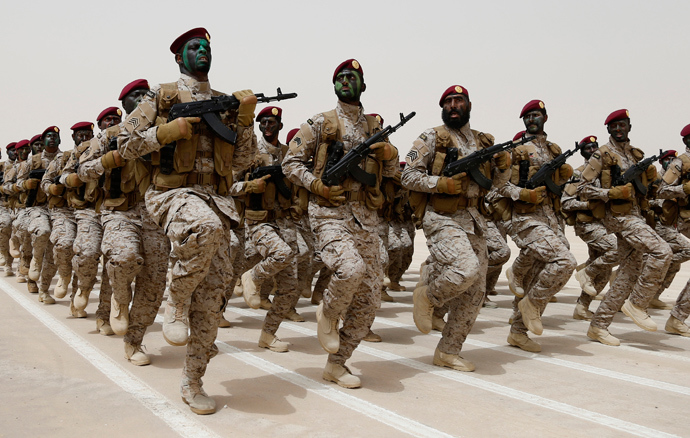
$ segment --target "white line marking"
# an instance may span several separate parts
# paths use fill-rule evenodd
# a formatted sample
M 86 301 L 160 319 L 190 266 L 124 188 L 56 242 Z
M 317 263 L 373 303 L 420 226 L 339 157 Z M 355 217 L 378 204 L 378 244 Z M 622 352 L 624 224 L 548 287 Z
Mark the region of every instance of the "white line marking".
M 219 436 L 197 420 L 179 409 L 161 394 L 123 368 L 108 356 L 78 335 L 48 312 L 40 307 L 44 305 L 29 299 L 4 280 L 0 279 L 0 288 L 26 310 L 103 374 L 125 391 L 131 395 L 182 437 L 197 438 L 210 437 L 215 438 Z

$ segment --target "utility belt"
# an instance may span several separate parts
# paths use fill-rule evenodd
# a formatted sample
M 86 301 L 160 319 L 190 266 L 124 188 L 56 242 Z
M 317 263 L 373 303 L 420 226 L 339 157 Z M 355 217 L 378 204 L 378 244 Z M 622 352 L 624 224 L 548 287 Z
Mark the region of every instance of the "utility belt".
M 436 212 L 445 213 L 454 213 L 458 210 L 466 209 L 470 207 L 474 207 L 477 208 L 480 204 L 480 199 L 483 204 L 483 198 L 468 198 L 462 195 L 431 194 L 430 199 L 430 203 Z
M 142 200 L 138 190 L 133 192 L 124 194 L 117 198 L 110 198 L 104 199 L 102 206 L 104 209 L 114 211 L 127 211 L 133 207 Z
M 518 200 L 513 202 L 513 211 L 519 214 L 526 214 L 535 212 L 539 206 L 550 206 L 555 208 L 555 203 L 551 196 L 552 195 L 547 195 L 541 203 L 537 204 L 530 203 Z
M 245 210 L 244 214 L 244 218 L 247 225 L 253 225 L 261 223 L 272 222 L 277 220 L 288 216 L 288 212 L 284 210 Z
M 221 181 L 221 177 L 215 172 L 211 173 L 204 173 L 190 172 L 185 175 L 186 176 L 185 181 L 178 187 L 191 187 L 196 185 L 203 186 L 212 186 L 216 192 L 218 192 L 218 188 Z M 155 185 L 156 189 L 160 190 L 165 191 L 170 189 L 170 187 Z

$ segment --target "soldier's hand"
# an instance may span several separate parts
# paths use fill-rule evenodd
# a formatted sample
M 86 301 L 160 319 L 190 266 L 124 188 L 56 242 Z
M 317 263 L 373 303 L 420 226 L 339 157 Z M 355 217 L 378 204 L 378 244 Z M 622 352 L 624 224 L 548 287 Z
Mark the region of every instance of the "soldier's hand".
M 564 163 L 558 170 L 558 178 L 561 183 L 564 183 L 568 181 L 573 175 L 574 171 L 571 165 Z
M 104 156 L 101 157 L 101 163 L 105 169 L 109 169 L 118 168 L 124 166 L 125 162 L 120 155 L 117 150 L 107 152 Z
M 546 186 L 541 186 L 534 189 L 521 189 L 519 199 L 524 202 L 535 204 L 540 204 L 546 197 Z
M 156 135 L 159 144 L 166 145 L 181 139 L 191 139 L 193 132 L 193 124 L 201 121 L 201 119 L 197 117 L 181 117 L 174 120 L 158 126 Z
M 627 184 L 622 186 L 616 186 L 610 189 L 608 193 L 609 199 L 632 200 L 634 195 L 634 191 L 632 183 Z
M 462 172 L 451 177 L 440 177 L 437 183 L 436 189 L 440 193 L 455 195 L 461 194 L 464 190 L 463 185 L 464 185 L 464 181 L 467 177 L 466 172 Z
M 397 148 L 391 144 L 387 142 L 378 142 L 371 146 L 370 149 L 371 153 L 375 154 L 376 158 L 381 161 L 388 160 L 392 160 L 397 158 L 398 154 Z
M 325 185 L 321 179 L 317 179 L 312 182 L 310 189 L 311 192 L 328 199 L 331 203 L 336 204 L 342 203 L 347 199 L 343 196 L 344 190 L 341 186 L 330 186 Z
M 81 187 L 84 183 L 84 182 L 80 180 L 77 174 L 73 173 L 71 173 L 66 177 L 65 181 L 65 185 L 70 188 L 76 188 Z
M 23 185 L 26 190 L 33 190 L 37 188 L 39 184 L 40 180 L 33 178 L 26 180 Z
M 648 182 L 655 181 L 657 178 L 658 170 L 654 164 L 652 164 L 648 166 L 648 167 L 645 171 L 647 179 Z
M 393 183 L 399 186 L 402 186 L 401 179 L 402 173 L 401 171 L 397 171 L 393 177 L 392 176 Z
M 61 184 L 50 184 L 49 189 L 49 193 L 52 195 L 56 196 L 60 196 L 64 192 L 65 186 Z
M 247 181 L 245 188 L 245 193 L 264 193 L 266 189 L 266 180 L 272 176 L 270 175 L 264 175 L 263 177 L 253 180 Z
M 241 90 L 233 93 L 233 96 L 239 100 L 240 104 L 238 111 L 238 116 L 237 121 L 238 125 L 245 127 L 251 126 L 254 120 L 254 114 L 257 102 L 257 98 L 251 90 Z
M 503 151 L 493 155 L 495 166 L 500 170 L 505 170 L 509 168 L 512 164 L 511 153 L 508 151 Z
M 690 195 L 690 181 L 689 181 L 683 184 L 683 190 L 686 195 Z

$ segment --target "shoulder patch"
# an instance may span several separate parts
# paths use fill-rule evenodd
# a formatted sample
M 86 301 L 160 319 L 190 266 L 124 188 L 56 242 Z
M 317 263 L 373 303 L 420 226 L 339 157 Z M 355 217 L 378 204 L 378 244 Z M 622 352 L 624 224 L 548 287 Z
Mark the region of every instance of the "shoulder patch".
M 307 122 L 309 125 L 313 125 L 314 123 L 312 119 L 308 119 Z
M 424 141 L 428 140 L 427 139 L 427 137 L 425 133 L 421 133 L 423 134 L 419 134 L 421 135 L 418 137 Z
M 600 159 L 601 158 L 601 154 L 600 156 L 599 152 L 596 152 L 592 154 L 592 157 L 596 159 Z
M 417 159 L 419 155 L 417 150 L 413 149 L 411 150 L 410 150 L 406 157 L 408 163 L 412 163 L 417 160 Z
M 156 93 L 151 90 L 149 90 L 146 92 L 146 96 L 152 99 L 154 99 L 156 97 Z
M 300 137 L 299 136 L 295 136 L 293 140 L 294 142 L 297 146 L 301 146 L 302 141 Z

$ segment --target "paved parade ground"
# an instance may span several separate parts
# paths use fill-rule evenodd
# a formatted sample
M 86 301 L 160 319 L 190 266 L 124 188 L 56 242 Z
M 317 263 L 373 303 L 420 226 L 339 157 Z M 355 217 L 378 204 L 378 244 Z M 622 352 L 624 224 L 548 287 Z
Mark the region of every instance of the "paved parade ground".
M 622 341 L 620 347 L 605 346 L 586 338 L 588 322 L 571 319 L 580 290 L 574 275 L 545 311 L 543 336 L 529 335 L 542 345 L 542 353 L 531 354 L 507 345 L 512 297 L 502 274 L 495 298 L 499 309 L 482 309 L 461 354 L 476 365 L 476 372 L 468 373 L 432 366 L 432 357 L 441 333 L 421 334 L 412 322 L 412 291 L 418 279 L 419 265 L 428 255 L 423 234 L 417 233 L 414 263 L 403 278 L 407 292 L 389 292 L 396 302 L 382 304 L 372 329 L 384 339 L 382 343 L 362 343 L 347 364 L 362 379 L 362 389 L 347 390 L 320 378 L 327 358 L 316 337 L 315 307 L 302 297 L 296 307 L 306 323 L 283 322 L 277 336 L 291 344 L 289 353 L 274 353 L 257 346 L 265 311 L 248 309 L 241 297 L 232 298 L 225 315 L 233 327 L 219 330 L 217 345 L 221 353 L 210 362 L 203 387 L 217 401 L 218 411 L 215 415 L 197 416 L 180 400 L 179 385 L 185 348 L 169 346 L 161 335 L 162 309 L 143 341 L 153 364 L 139 368 L 125 361 L 121 336 L 104 337 L 97 333 L 94 313 L 99 299 L 96 292 L 91 295 L 87 320 L 69 316 L 69 296 L 47 307 L 13 277 L 0 278 L 0 373 L 3 386 L 0 395 L 0 437 L 134 437 L 279 436 L 284 437 L 497 436 L 530 437 L 690 436 L 690 339 L 667 334 L 663 329 L 670 310 L 649 310 L 660 331 L 644 333 L 620 312 L 608 330 Z M 684 267 L 661 299 L 672 303 L 690 276 L 690 269 Z M 579 264 L 587 259 L 586 246 L 568 229 L 567 235 Z M 511 241 L 514 258 L 518 253 Z M 594 300 L 591 311 L 600 303 Z

